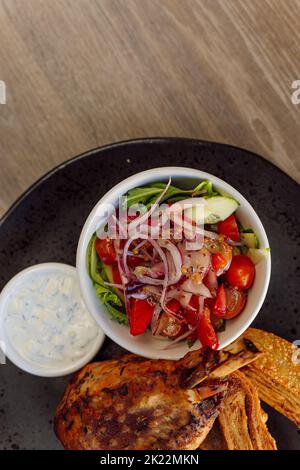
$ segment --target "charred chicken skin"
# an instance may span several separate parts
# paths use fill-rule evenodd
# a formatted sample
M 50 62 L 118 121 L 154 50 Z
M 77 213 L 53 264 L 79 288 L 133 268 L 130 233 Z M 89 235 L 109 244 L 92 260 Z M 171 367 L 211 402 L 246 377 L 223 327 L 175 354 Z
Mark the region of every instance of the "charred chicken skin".
M 67 387 L 64 395 L 56 411 L 55 420 L 55 432 L 66 449 L 106 450 L 123 449 L 143 450 L 176 449 L 197 449 L 207 435 L 220 411 L 227 389 L 227 371 L 232 369 L 231 362 L 235 369 L 255 359 L 260 353 L 256 350 L 250 350 L 245 341 L 239 344 L 238 351 L 222 352 L 205 350 L 192 352 L 179 361 L 151 360 L 133 355 L 128 355 L 118 359 L 89 364 L 78 373 Z

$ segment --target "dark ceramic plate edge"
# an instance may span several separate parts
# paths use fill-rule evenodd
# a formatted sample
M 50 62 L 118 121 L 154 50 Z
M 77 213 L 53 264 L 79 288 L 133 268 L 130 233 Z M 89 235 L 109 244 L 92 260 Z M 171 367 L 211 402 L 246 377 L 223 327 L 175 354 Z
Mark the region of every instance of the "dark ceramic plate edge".
M 4 222 L 17 207 L 22 204 L 23 200 L 42 183 L 58 171 L 72 163 L 90 156 L 100 151 L 103 151 L 125 145 L 126 144 L 155 143 L 182 142 L 213 147 L 221 147 L 245 152 L 264 161 L 268 165 L 279 171 L 294 184 L 297 185 L 297 182 L 281 169 L 261 155 L 242 147 L 234 146 L 234 145 L 194 138 L 174 137 L 147 137 L 145 138 L 141 138 L 129 139 L 103 145 L 89 150 L 68 159 L 54 167 L 39 178 L 22 193 L 11 205 L 2 216 L 0 219 L 0 229 Z

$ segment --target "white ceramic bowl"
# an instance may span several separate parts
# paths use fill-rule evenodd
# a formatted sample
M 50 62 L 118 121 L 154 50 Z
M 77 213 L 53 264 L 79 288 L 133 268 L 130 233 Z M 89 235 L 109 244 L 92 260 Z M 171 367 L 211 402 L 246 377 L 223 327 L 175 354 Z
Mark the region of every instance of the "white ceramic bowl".
M 251 227 L 258 236 L 262 248 L 269 247 L 267 236 L 263 226 L 257 214 L 247 200 L 236 190 L 226 182 L 208 173 L 190 168 L 176 167 L 163 167 L 149 170 L 133 175 L 115 186 L 107 192 L 90 213 L 82 230 L 78 245 L 76 264 L 82 296 L 90 312 L 104 331 L 107 336 L 124 348 L 132 352 L 148 358 L 179 359 L 190 350 L 186 342 L 177 343 L 173 348 L 165 349 L 167 341 L 154 338 L 149 331 L 143 335 L 134 337 L 130 335 L 129 328 L 112 320 L 105 308 L 100 302 L 97 297 L 87 270 L 87 259 L 86 254 L 89 241 L 96 229 L 106 221 L 99 222 L 99 208 L 101 204 L 118 204 L 118 197 L 127 193 L 130 189 L 159 181 L 167 182 L 169 177 L 173 178 L 172 183 L 181 187 L 191 188 L 195 186 L 199 180 L 209 179 L 220 192 L 229 194 L 239 201 L 240 205 L 237 212 L 238 217 L 244 227 Z M 239 337 L 253 321 L 263 304 L 269 284 L 271 268 L 271 257 L 269 255 L 256 266 L 256 274 L 254 283 L 248 294 L 248 300 L 245 308 L 239 316 L 227 322 L 225 331 L 218 334 L 219 338 L 220 349 L 225 347 Z M 201 345 L 197 340 L 192 349 L 197 349 Z
M 0 335 L 1 345 L 5 344 L 5 354 L 16 366 L 25 371 L 34 375 L 45 377 L 56 377 L 66 375 L 74 372 L 78 370 L 88 363 L 96 354 L 99 350 L 104 340 L 105 335 L 100 327 L 97 337 L 91 343 L 87 354 L 66 366 L 57 365 L 49 367 L 40 365 L 26 358 L 17 351 L 8 336 L 5 327 L 5 320 L 8 303 L 14 298 L 14 293 L 18 291 L 24 282 L 32 276 L 38 276 L 47 273 L 59 273 L 67 275 L 77 279 L 76 269 L 72 266 L 60 263 L 42 263 L 30 267 L 20 272 L 11 279 L 6 285 L 2 291 L 0 297 Z M 5 368 L 5 365 L 0 366 Z

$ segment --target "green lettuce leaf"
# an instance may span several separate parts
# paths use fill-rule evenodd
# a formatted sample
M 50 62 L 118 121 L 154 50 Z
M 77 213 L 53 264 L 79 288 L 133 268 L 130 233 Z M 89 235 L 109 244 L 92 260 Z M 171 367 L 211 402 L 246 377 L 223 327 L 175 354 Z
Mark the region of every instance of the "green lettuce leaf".
M 104 283 L 108 280 L 102 263 L 97 254 L 95 247 L 96 235 L 94 234 L 90 241 L 87 252 L 87 261 L 89 274 L 93 282 L 93 285 L 97 296 L 101 302 L 101 303 L 105 305 L 112 319 L 117 321 L 122 324 L 128 324 L 127 316 L 125 311 L 125 307 L 123 302 L 114 289 Z
M 110 290 L 109 286 L 105 286 L 94 283 L 94 287 L 96 291 L 97 295 L 103 302 L 103 303 L 107 304 L 107 303 L 122 307 L 123 303 L 116 293 L 111 290 Z
M 167 184 L 159 182 L 157 183 L 153 183 L 148 186 L 130 189 L 126 195 L 127 207 L 130 207 L 136 204 L 142 204 L 149 208 L 154 203 L 165 188 Z M 161 203 L 168 201 L 171 202 L 179 201 L 191 196 L 203 195 L 205 197 L 211 197 L 219 194 L 213 189 L 212 183 L 208 180 L 204 180 L 191 190 L 184 190 L 173 185 L 169 186 L 168 190 L 161 200 Z

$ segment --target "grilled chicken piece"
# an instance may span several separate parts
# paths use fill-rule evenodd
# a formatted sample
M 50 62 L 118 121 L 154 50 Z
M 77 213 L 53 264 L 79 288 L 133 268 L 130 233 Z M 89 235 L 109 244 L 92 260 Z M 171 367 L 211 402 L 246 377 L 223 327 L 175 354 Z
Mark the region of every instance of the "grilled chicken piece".
M 191 390 L 181 387 L 181 382 L 185 377 L 186 370 L 174 361 L 154 361 L 135 356 L 126 356 L 124 359 L 91 364 L 87 366 L 79 373 L 68 387 L 56 413 L 55 428 L 57 435 L 67 449 L 96 449 L 100 450 L 143 449 L 196 449 L 205 437 L 212 426 L 224 397 L 224 388 L 227 384 L 226 380 L 221 383 L 221 392 L 200 402 L 197 389 Z
M 299 349 L 289 342 L 273 334 L 258 329 L 250 328 L 243 335 L 253 341 L 264 354 L 259 358 L 255 364 L 246 367 L 242 370 L 255 386 L 261 399 L 294 422 L 300 428 L 300 358 Z
M 95 449 L 102 450 L 125 449 L 156 449 L 197 449 L 211 428 L 218 414 L 227 389 L 227 378 L 220 373 L 210 379 L 209 373 L 234 361 L 237 368 L 235 356 L 232 352 L 226 356 L 223 352 L 202 350 L 190 353 L 180 361 L 150 360 L 129 354 L 118 360 L 113 360 L 90 364 L 79 372 L 68 386 L 62 400 L 57 409 L 55 419 L 55 431 L 66 449 Z M 256 358 L 257 353 L 247 351 L 247 362 Z M 199 381 L 199 375 L 203 376 L 200 387 L 193 388 L 196 376 Z
M 232 374 L 229 379 L 229 391 L 224 401 L 224 405 L 218 419 L 228 450 L 276 450 L 276 442 L 270 434 L 265 423 L 266 423 L 267 415 L 261 408 L 257 392 L 255 388 L 242 372 L 239 371 Z

